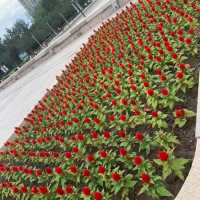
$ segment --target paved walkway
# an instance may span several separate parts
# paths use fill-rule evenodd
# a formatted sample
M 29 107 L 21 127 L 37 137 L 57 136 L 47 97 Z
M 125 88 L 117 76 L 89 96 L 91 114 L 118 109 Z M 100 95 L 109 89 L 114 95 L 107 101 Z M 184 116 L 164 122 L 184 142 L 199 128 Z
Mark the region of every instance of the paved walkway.
M 0 147 L 6 142 L 13 132 L 13 128 L 20 125 L 24 118 L 44 95 L 47 88 L 51 88 L 56 82 L 56 75 L 59 75 L 64 68 L 65 64 L 69 62 L 73 56 L 79 49 L 81 47 L 82 43 L 87 41 L 87 39 L 92 32 L 86 33 L 78 39 L 73 42 L 70 46 L 68 46 L 54 56 L 53 56 L 48 60 L 43 62 L 37 67 L 24 76 L 4 90 L 0 92 L 0 139 Z

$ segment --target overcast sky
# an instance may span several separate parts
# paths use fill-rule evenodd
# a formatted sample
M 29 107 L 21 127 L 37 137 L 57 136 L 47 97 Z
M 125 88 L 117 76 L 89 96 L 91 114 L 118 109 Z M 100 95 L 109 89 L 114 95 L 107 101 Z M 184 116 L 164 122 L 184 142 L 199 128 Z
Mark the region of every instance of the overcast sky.
M 6 28 L 11 28 L 12 26 L 16 21 L 16 20 L 23 19 L 26 21 L 27 19 L 27 14 L 23 7 L 22 7 L 18 1 L 19 0 L 0 0 L 0 38 L 4 33 L 5 35 Z

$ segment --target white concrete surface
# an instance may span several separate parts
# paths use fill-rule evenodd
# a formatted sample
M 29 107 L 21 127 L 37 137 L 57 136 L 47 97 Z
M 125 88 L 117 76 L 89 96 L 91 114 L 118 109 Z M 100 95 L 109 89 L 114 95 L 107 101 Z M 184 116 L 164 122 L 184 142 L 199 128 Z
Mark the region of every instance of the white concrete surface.
M 78 51 L 82 44 L 82 43 L 87 41 L 87 39 L 92 32 L 88 32 L 75 41 L 69 46 L 65 48 L 56 55 L 52 57 L 48 60 L 43 62 L 36 68 L 4 90 L 0 92 L 0 147 L 6 142 L 13 132 L 15 126 L 19 126 L 20 124 L 26 116 L 44 95 L 47 88 L 51 88 L 56 82 L 56 75 L 59 75 L 64 68 L 65 64 L 69 62 L 74 54 L 74 53 Z

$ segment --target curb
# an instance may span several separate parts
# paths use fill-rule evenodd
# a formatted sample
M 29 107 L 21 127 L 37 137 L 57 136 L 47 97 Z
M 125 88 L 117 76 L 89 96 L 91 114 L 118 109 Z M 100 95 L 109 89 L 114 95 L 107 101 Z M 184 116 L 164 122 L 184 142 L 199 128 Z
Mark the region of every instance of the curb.
M 200 84 L 199 85 L 198 88 L 198 93 L 197 110 L 196 123 L 196 127 L 195 136 L 197 140 L 196 147 L 196 149 L 192 165 L 188 175 L 184 183 L 175 200 L 200 200 Z M 199 71 L 199 84 L 200 83 L 200 73 Z

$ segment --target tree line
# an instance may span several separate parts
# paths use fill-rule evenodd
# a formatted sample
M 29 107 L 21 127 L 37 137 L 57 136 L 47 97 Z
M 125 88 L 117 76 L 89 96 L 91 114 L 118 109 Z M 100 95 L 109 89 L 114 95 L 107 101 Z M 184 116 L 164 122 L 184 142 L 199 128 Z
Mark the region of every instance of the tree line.
M 30 24 L 22 20 L 17 21 L 12 28 L 6 30 L 6 33 L 3 38 L 0 38 L 0 66 L 3 65 L 7 66 L 10 70 L 22 64 L 24 60 L 19 56 L 25 53 L 28 55 L 33 55 L 35 51 L 36 51 L 49 39 L 54 37 L 55 33 L 58 33 L 64 25 L 73 19 L 77 14 L 77 9 L 74 8 L 71 0 L 41 0 L 34 12 L 32 19 Z M 80 5 L 83 8 L 89 4 L 90 0 L 77 0 Z M 0 72 L 0 78 L 3 76 L 2 72 Z

